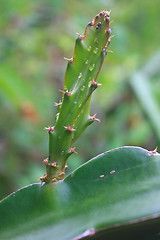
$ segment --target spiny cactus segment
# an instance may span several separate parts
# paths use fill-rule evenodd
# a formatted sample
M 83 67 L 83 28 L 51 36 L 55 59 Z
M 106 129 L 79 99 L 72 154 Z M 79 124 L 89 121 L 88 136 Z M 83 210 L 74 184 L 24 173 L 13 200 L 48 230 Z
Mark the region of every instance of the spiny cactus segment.
M 65 79 L 63 93 L 62 101 L 56 104 L 58 110 L 55 126 L 46 128 L 49 134 L 49 156 L 47 160 L 43 160 L 46 166 L 46 174 L 39 179 L 43 182 L 55 182 L 64 179 L 67 158 L 76 151 L 72 145 L 76 140 L 90 124 L 97 120 L 96 115 L 90 116 L 89 109 L 91 96 L 94 91 L 100 84 L 96 82 L 97 77 L 101 68 L 104 59 L 108 51 L 107 48 L 110 43 L 111 38 L 110 19 L 110 12 L 106 11 L 102 11 L 96 16 L 94 20 L 87 25 L 83 36 L 78 34 L 75 45 L 74 53 L 72 59 L 66 59 L 68 63 L 65 75 Z

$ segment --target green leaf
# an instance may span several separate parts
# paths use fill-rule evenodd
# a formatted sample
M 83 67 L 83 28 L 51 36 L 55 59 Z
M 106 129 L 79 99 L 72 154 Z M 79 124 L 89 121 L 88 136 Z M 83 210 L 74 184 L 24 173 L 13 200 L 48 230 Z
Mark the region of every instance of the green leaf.
M 0 215 L 2 220 L 0 226 L 0 239 L 30 239 L 39 240 L 44 239 L 69 240 L 80 236 L 84 238 L 95 233 L 97 237 L 92 239 L 102 239 L 105 233 L 105 239 L 120 239 L 123 234 L 123 239 L 132 239 L 132 233 L 137 234 L 143 229 L 143 235 L 139 238 L 135 237 L 135 239 L 154 239 L 159 230 L 157 223 L 160 219 L 160 155 L 155 151 L 151 152 L 141 148 L 135 147 L 122 147 L 102 154 L 89 161 L 71 174 L 63 181 L 57 183 L 45 184 L 42 188 L 40 184 L 34 184 L 24 188 L 12 194 L 1 202 L 0 207 Z

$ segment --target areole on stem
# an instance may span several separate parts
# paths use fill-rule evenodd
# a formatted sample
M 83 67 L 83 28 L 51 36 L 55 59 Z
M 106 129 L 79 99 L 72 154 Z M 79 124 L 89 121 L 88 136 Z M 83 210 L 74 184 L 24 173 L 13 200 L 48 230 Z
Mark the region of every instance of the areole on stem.
M 89 111 L 90 102 L 92 94 L 94 91 L 100 84 L 96 82 L 100 70 L 107 52 L 107 48 L 110 43 L 111 38 L 110 19 L 110 12 L 106 11 L 102 11 L 96 16 L 94 20 L 87 25 L 83 36 L 79 35 L 76 40 L 73 57 L 71 59 L 67 59 L 68 63 L 65 75 L 64 87 L 63 92 L 62 101 L 56 104 L 58 110 L 55 126 L 46 128 L 49 134 L 49 157 L 44 162 L 46 166 L 46 174 L 39 179 L 43 182 L 55 182 L 64 179 L 66 164 L 68 157 L 75 152 L 73 144 L 76 140 L 90 124 L 97 120 L 95 116 L 90 116 Z

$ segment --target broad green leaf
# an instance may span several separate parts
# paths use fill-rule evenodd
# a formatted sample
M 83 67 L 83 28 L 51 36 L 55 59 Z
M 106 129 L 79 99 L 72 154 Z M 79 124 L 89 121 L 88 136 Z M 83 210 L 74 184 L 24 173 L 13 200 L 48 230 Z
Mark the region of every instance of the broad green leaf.
M 102 154 L 94 158 L 76 170 L 63 181 L 56 183 L 44 185 L 42 188 L 40 184 L 34 184 L 21 189 L 9 196 L 0 203 L 0 215 L 1 219 L 0 230 L 0 239 L 6 240 L 7 239 L 31 239 L 38 240 L 45 239 L 68 240 L 76 238 L 80 236 L 85 238 L 90 235 L 97 234 L 89 239 L 132 239 L 132 233 L 138 233 L 143 230 L 144 235 L 136 237 L 134 234 L 135 239 L 154 239 L 160 230 L 160 155 L 155 151 L 151 152 L 141 148 L 135 147 L 122 147 Z M 119 237 L 123 235 L 123 238 Z

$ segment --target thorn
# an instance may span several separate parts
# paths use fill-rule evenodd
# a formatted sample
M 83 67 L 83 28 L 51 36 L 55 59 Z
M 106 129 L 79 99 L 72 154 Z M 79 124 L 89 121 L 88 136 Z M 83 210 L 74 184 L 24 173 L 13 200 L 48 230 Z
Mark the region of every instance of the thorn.
M 99 13 L 97 16 L 96 14 L 95 21 L 100 18 L 100 17 Z
M 106 14 L 103 16 L 107 17 L 110 17 L 111 10 L 109 11 L 103 12 Z
M 84 36 L 82 36 L 78 33 L 75 34 L 77 34 L 79 38 L 83 40 L 84 38 Z
M 108 40 L 108 41 L 112 40 L 110 39 L 116 36 L 114 35 L 113 35 L 109 37 Z
M 59 103 L 55 103 L 56 108 L 57 107 L 60 107 L 62 103 L 60 99 Z
M 105 17 L 105 21 L 109 23 L 107 24 L 110 24 L 110 16 L 109 15 Z
M 74 131 L 76 131 L 76 129 L 75 129 L 71 126 L 64 126 L 65 129 L 71 132 Z
M 44 164 L 48 164 L 48 158 L 47 158 L 42 161 Z
M 73 93 L 71 92 L 70 92 L 67 90 L 63 93 L 69 96 Z
M 71 64 L 73 61 L 73 57 L 69 59 L 69 58 L 64 57 L 64 60 L 66 60 L 70 62 Z
M 106 50 L 108 46 L 109 45 L 105 46 L 106 47 L 102 49 L 102 52 L 105 57 L 107 55 L 107 51 Z
M 40 180 L 42 183 L 46 181 L 47 175 L 45 173 L 44 176 L 37 179 Z
M 76 150 L 75 152 L 76 147 L 72 148 L 70 148 L 69 151 L 71 154 L 74 153 L 78 154 L 77 153 Z
M 117 26 L 116 26 L 112 28 L 111 27 L 111 31 L 117 28 Z
M 50 181 L 53 182 L 57 182 L 57 180 L 58 179 L 54 178 Z
M 110 19 L 110 11 L 107 11 L 104 16 L 104 20 L 108 21 L 109 23 Z
M 58 90 L 61 92 L 69 96 L 73 93 L 68 91 L 69 90 L 64 91 L 62 90 Z
M 157 152 L 158 148 L 158 145 L 154 150 L 153 152 Z
M 75 238 L 78 240 L 79 239 L 83 239 L 87 238 L 87 240 L 89 236 L 90 237 L 94 235 L 95 235 L 96 231 L 94 228 L 91 228 L 82 233 L 82 235 L 80 235 L 80 237 Z M 71 176 L 72 178 L 72 175 Z
M 109 37 L 107 42 L 105 46 L 106 47 L 108 47 L 110 43 L 112 38 L 116 36 L 114 35 L 113 35 Z
M 100 121 L 100 119 L 96 118 L 96 114 L 92 115 L 94 116 L 90 116 L 90 120 L 95 121 L 101 122 Z
M 59 176 L 64 176 L 65 174 L 65 172 L 61 172 L 60 174 L 59 172 Z
M 106 32 L 107 35 L 108 33 L 109 37 L 110 37 L 112 29 L 107 29 Z
M 103 84 L 97 83 L 93 78 L 91 85 L 94 86 L 98 87 L 99 86 Z
M 149 153 L 153 154 L 157 154 L 158 147 L 156 147 L 153 151 L 149 151 Z
M 87 26 L 93 26 L 94 25 L 94 21 L 91 21 L 90 24 L 89 22 Z
M 107 53 L 112 53 L 114 52 L 110 50 L 106 50 Z
M 47 132 L 54 132 L 54 125 L 53 127 L 49 126 L 50 127 L 47 127 L 44 129 L 49 131 Z
M 56 167 L 57 163 L 56 165 L 56 162 L 53 162 L 49 164 L 51 165 L 49 166 Z

